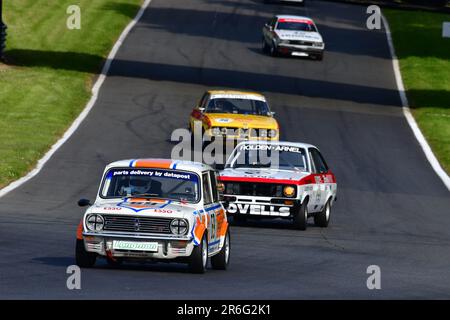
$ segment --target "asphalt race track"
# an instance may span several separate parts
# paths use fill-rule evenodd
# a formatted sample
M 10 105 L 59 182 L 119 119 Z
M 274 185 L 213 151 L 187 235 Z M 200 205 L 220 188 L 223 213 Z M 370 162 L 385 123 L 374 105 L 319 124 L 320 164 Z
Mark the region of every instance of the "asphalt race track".
M 140 22 L 132 31 L 118 54 L 95 107 L 76 133 L 52 158 L 38 176 L 0 200 L 0 298 L 212 299 L 383 298 L 450 298 L 450 237 L 449 192 L 432 170 L 403 116 L 384 30 L 369 31 L 365 26 L 367 15 L 364 7 L 310 0 L 305 8 L 288 5 L 264 4 L 259 0 L 153 0 Z M 338 179 L 338 198 L 329 229 L 319 229 L 311 224 L 306 232 L 292 230 L 288 223 L 264 221 L 232 226 L 232 259 L 228 272 L 209 269 L 205 275 L 191 275 L 183 264 L 127 264 L 114 270 L 101 259 L 95 268 L 82 270 L 82 289 L 70 291 L 66 287 L 66 266 L 74 264 L 75 230 L 84 211 L 75 203 L 84 196 L 94 200 L 102 170 L 106 164 L 117 159 L 144 157 L 171 157 L 170 135 L 175 128 L 186 127 L 190 111 L 205 90 L 211 87 L 225 87 L 257 90 L 265 93 L 280 122 L 284 140 L 303 141 L 318 145 Z M 275 13 L 307 14 L 315 19 L 328 47 L 323 62 L 299 58 L 273 58 L 262 54 L 260 48 L 261 26 Z M 378 265 L 381 269 L 381 290 L 368 290 L 366 285 L 368 265 Z

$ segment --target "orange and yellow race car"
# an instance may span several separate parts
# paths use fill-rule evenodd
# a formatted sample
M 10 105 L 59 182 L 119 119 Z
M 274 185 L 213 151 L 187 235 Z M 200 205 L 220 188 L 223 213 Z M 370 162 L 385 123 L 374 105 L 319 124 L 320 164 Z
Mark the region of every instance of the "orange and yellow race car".
M 268 141 L 279 140 L 279 126 L 273 115 L 264 96 L 260 93 L 225 90 L 210 90 L 205 93 L 200 101 L 191 113 L 189 127 L 192 133 L 199 134 L 201 130 L 203 141 L 211 141 L 217 139 L 223 139 L 236 141 L 249 140 L 264 140 Z

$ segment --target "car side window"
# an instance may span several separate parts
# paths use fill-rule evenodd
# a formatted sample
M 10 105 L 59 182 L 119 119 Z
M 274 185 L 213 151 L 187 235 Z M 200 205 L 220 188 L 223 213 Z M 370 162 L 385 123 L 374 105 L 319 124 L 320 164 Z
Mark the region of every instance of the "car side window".
M 316 149 L 311 149 L 311 154 L 312 152 L 313 159 L 316 169 L 319 173 L 325 173 L 328 171 L 328 167 L 319 151 Z
M 211 204 L 212 202 L 212 197 L 209 175 L 208 173 L 204 173 L 202 176 L 202 181 L 204 204 L 207 205 Z
M 216 172 L 212 171 L 209 172 L 210 176 L 211 185 L 212 195 L 212 199 L 214 203 L 220 202 L 219 201 L 219 195 L 217 189 L 217 177 Z
M 308 149 L 310 150 L 308 151 L 311 165 L 311 172 L 313 173 L 317 173 L 317 171 L 314 160 L 312 153 L 312 149 Z

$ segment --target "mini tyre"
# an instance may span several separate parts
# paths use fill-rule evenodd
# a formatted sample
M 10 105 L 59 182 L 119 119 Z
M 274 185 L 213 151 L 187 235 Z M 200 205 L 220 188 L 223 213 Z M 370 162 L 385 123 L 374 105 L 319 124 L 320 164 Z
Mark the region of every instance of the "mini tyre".
M 302 230 L 306 230 L 307 228 L 308 211 L 307 208 L 307 201 L 303 201 L 301 205 L 294 208 L 293 223 L 295 229 Z
M 314 221 L 315 225 L 322 228 L 326 228 L 328 226 L 330 218 L 331 212 L 331 200 L 328 200 L 324 207 L 322 211 L 314 214 Z
M 230 257 L 231 246 L 230 241 L 230 234 L 228 229 L 227 231 L 224 244 L 220 252 L 211 258 L 211 265 L 213 269 L 220 270 L 226 270 L 228 266 Z
M 84 242 L 85 241 L 78 239 L 76 241 L 76 263 L 79 267 L 84 268 L 90 268 L 94 266 L 96 261 L 97 255 L 97 254 L 85 251 Z
M 205 272 L 207 266 L 208 256 L 208 249 L 207 236 L 206 231 L 199 245 L 195 246 L 189 259 L 189 268 L 192 273 L 194 273 L 201 274 Z

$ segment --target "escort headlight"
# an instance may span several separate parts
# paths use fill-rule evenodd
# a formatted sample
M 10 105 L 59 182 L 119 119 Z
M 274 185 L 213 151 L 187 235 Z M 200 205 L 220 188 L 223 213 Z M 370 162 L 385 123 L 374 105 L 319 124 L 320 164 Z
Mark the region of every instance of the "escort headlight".
M 86 226 L 88 230 L 93 231 L 99 231 L 103 230 L 105 222 L 103 217 L 101 215 L 97 214 L 90 214 L 86 219 Z
M 292 186 L 286 186 L 283 188 L 283 192 L 284 196 L 289 197 L 294 197 L 295 195 L 295 188 Z
M 170 229 L 173 234 L 178 235 L 183 235 L 187 233 L 188 229 L 188 224 L 186 220 L 182 219 L 173 219 L 170 224 Z
M 322 47 L 323 46 L 323 42 L 315 42 L 314 41 L 313 46 L 318 47 Z
M 277 130 L 272 129 L 268 131 L 268 136 L 269 138 L 273 138 L 277 136 Z
M 280 44 L 289 44 L 289 40 L 281 40 L 280 38 L 279 43 Z
M 212 129 L 211 127 L 211 131 L 213 135 L 220 135 L 221 131 L 219 127 L 213 127 Z

